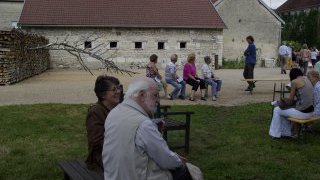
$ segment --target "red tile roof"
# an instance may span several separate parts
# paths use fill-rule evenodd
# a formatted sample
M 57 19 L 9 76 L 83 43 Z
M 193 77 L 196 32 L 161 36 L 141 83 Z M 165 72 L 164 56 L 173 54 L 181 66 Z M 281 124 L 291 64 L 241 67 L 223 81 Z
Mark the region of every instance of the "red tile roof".
M 285 12 L 290 11 L 301 10 L 310 8 L 315 7 L 320 7 L 320 0 L 288 0 L 282 5 L 278 8 L 277 7 L 277 12 Z
M 144 27 L 175 28 L 225 28 L 225 25 L 209 0 L 84 0 L 26 0 L 19 22 L 23 26 L 65 26 L 114 27 Z

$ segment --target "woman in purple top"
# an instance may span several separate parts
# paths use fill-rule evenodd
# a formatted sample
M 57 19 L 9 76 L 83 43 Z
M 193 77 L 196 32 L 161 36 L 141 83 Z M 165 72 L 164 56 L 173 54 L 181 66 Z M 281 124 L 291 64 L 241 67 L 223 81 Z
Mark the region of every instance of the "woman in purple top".
M 205 81 L 202 79 L 198 78 L 196 71 L 195 60 L 195 54 L 193 53 L 191 54 L 189 54 L 187 60 L 189 62 L 185 64 L 183 72 L 183 78 L 186 82 L 188 84 L 192 86 L 192 91 L 189 100 L 194 101 L 194 96 L 195 93 L 198 89 L 200 85 L 201 99 L 202 100 L 206 100 L 204 96 L 205 96 L 204 89 L 206 88 L 205 85 Z

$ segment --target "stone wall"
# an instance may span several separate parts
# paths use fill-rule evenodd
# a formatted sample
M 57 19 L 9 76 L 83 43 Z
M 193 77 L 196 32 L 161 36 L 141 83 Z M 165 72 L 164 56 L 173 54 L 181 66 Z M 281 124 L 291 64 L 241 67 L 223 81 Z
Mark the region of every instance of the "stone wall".
M 18 22 L 20 15 L 22 11 L 23 6 L 23 2 L 1 2 L 0 0 L 0 30 L 10 30 L 13 28 L 12 23 L 13 22 Z
M 159 58 L 158 61 L 162 66 L 170 60 L 170 56 L 174 53 L 178 54 L 179 62 L 185 61 L 188 54 L 192 52 L 196 53 L 199 62 L 203 63 L 203 57 L 209 55 L 213 56 L 217 54 L 219 57 L 220 64 L 222 64 L 223 41 L 222 30 L 206 29 L 161 29 L 129 28 L 24 28 L 28 31 L 42 35 L 48 38 L 51 43 L 58 39 L 62 40 L 68 35 L 68 39 L 70 42 L 74 42 L 78 41 L 83 42 L 93 34 L 100 37 L 99 40 L 92 43 L 92 48 L 93 48 L 102 43 L 106 44 L 96 49 L 109 49 L 109 52 L 105 56 L 113 55 L 112 59 L 116 62 L 121 63 L 140 62 L 144 64 L 148 62 L 148 59 L 151 54 L 157 54 Z M 54 68 L 60 67 L 69 68 L 80 68 L 80 67 L 75 58 L 69 55 L 68 53 L 59 51 L 51 51 L 51 67 Z M 86 62 L 90 68 L 101 68 L 101 63 L 91 58 L 86 58 Z M 118 47 L 115 50 L 110 48 L 110 42 L 117 42 Z M 135 49 L 135 42 L 142 42 L 142 49 Z M 162 50 L 158 50 L 158 42 L 164 42 L 165 46 Z M 186 42 L 186 49 L 180 49 L 180 42 Z
M 228 29 L 225 29 L 223 34 L 224 38 L 224 58 L 229 59 L 239 59 L 243 56 L 243 52 L 247 47 L 246 36 L 252 35 L 255 39 L 255 43 L 257 48 L 261 49 L 261 53 L 260 58 L 277 58 L 277 50 L 281 40 L 281 23 L 257 0 L 225 0 L 216 7 L 216 8 L 226 25 Z

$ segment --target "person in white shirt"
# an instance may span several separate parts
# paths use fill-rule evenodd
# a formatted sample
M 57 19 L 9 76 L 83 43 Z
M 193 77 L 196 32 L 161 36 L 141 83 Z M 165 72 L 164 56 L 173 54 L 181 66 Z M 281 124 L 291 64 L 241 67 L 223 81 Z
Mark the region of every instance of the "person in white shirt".
M 171 62 L 170 62 L 166 65 L 165 72 L 165 78 L 166 82 L 174 87 L 174 89 L 169 95 L 169 99 L 172 100 L 177 97 L 177 95 L 180 99 L 184 100 L 185 98 L 186 83 L 183 79 L 183 78 L 177 75 L 177 72 L 176 63 L 178 59 L 178 56 L 175 54 L 174 53 L 171 57 Z M 178 95 L 180 91 L 180 95 L 178 96 Z
M 311 61 L 313 68 L 317 62 L 317 57 L 318 53 L 316 49 L 317 48 L 313 48 L 311 52 Z
M 287 64 L 288 54 L 289 56 L 288 46 L 287 48 L 286 43 L 287 42 L 283 41 L 281 46 L 279 48 L 278 52 L 280 57 L 281 73 L 282 74 L 286 74 L 286 72 L 285 68 Z
M 221 89 L 222 81 L 215 78 L 213 73 L 212 72 L 211 68 L 208 66 L 211 64 L 212 60 L 210 56 L 203 57 L 205 62 L 202 66 L 202 77 L 206 83 L 206 84 L 211 86 L 211 90 L 212 100 L 215 101 L 216 101 L 218 96 L 217 95 L 218 93 Z
M 288 49 L 288 54 L 287 63 L 287 67 L 292 68 L 293 65 L 292 60 L 292 52 L 293 48 L 292 48 L 291 44 L 289 44 Z

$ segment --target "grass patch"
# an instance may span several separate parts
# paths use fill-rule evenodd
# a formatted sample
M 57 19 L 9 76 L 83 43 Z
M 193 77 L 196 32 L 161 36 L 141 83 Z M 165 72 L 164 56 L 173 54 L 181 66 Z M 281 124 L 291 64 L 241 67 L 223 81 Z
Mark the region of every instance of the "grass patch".
M 231 60 L 227 60 L 224 58 L 223 57 L 222 64 L 222 69 L 243 69 L 245 65 L 245 62 L 243 58 L 239 59 Z
M 308 144 L 299 144 L 291 140 L 271 140 L 268 136 L 268 131 L 271 115 L 271 107 L 267 104 L 254 104 L 245 106 L 232 107 L 190 106 L 174 106 L 171 110 L 191 110 L 197 112 L 192 117 L 191 132 L 190 153 L 187 158 L 202 169 L 206 179 L 320 179 L 320 165 L 318 161 L 320 149 L 319 133 L 307 135 Z M 72 159 L 85 158 L 87 151 L 85 123 L 85 117 L 88 105 L 40 104 L 42 105 L 0 106 L 0 179 L 62 179 L 63 175 L 56 162 L 62 159 Z M 181 143 L 183 139 L 178 132 L 168 132 L 169 144 Z M 179 153 L 183 154 L 181 149 Z

